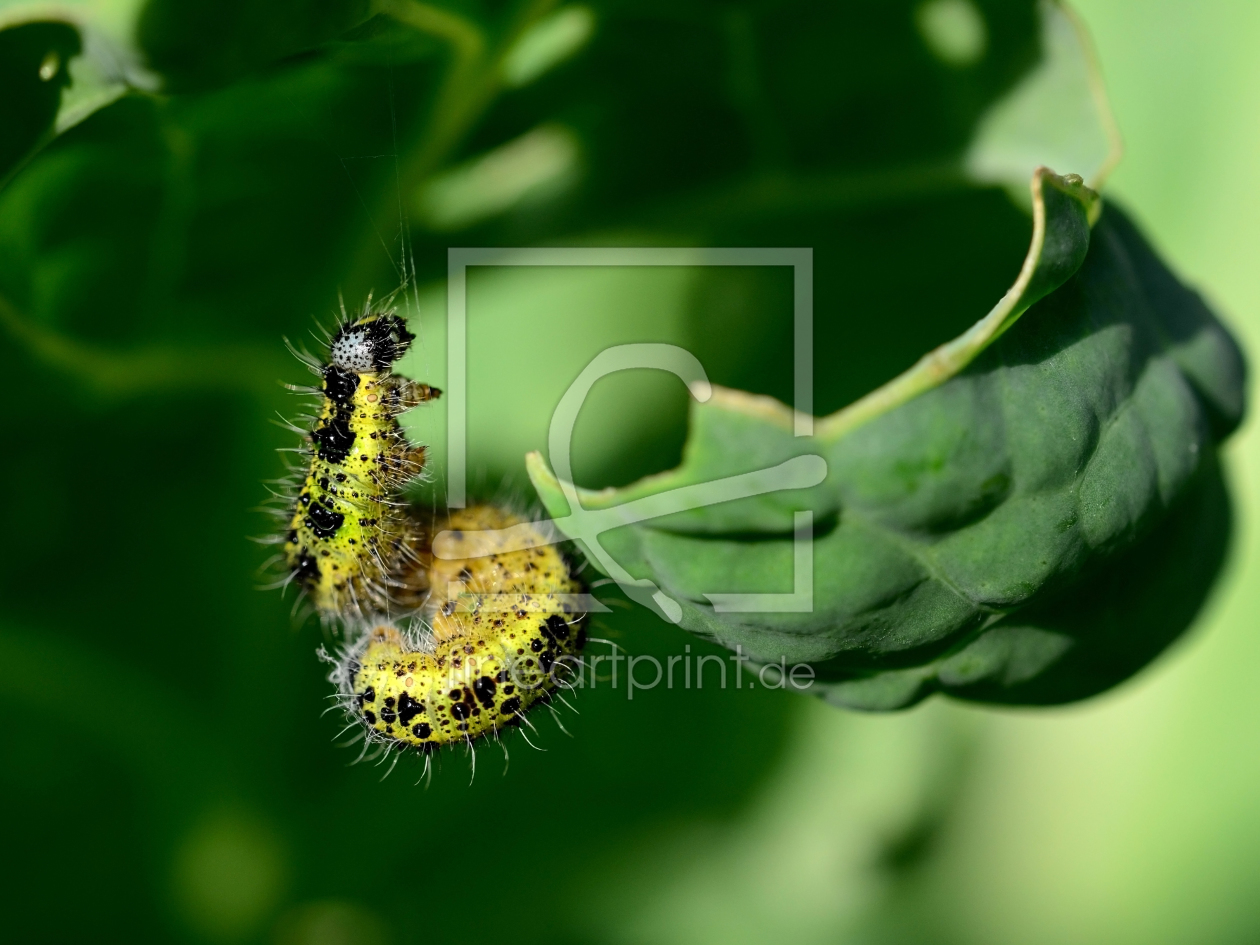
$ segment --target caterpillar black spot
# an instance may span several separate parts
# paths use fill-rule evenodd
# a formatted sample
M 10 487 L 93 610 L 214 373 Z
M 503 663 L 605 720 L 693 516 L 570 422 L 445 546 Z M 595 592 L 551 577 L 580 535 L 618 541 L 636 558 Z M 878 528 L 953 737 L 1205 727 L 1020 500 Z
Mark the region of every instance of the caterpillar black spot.
M 380 623 L 342 653 L 330 675 L 352 718 L 363 725 L 369 740 L 429 753 L 445 745 L 466 743 L 520 724 L 527 710 L 550 701 L 574 676 L 578 657 L 586 643 L 585 617 L 576 601 L 584 586 L 554 544 L 548 544 L 540 529 L 533 528 L 528 548 L 474 557 L 440 561 L 422 549 L 418 564 L 408 569 L 408 583 L 429 588 L 422 618 L 404 630 L 391 623 Z M 523 524 L 525 520 L 494 506 L 485 505 L 452 512 L 434 528 L 454 533 L 456 554 L 463 540 L 471 551 L 474 543 L 462 534 Z
M 391 374 L 392 366 L 405 354 L 415 337 L 393 310 L 373 310 L 370 298 L 360 318 L 342 321 L 330 339 L 328 363 L 307 359 L 320 378 L 321 408 L 307 439 L 309 466 L 293 501 L 283 542 L 283 559 L 291 580 L 299 585 L 321 616 L 346 620 L 369 620 L 409 602 L 394 593 L 417 535 L 400 497 L 403 486 L 424 470 L 425 448 L 408 443 L 397 418 L 402 412 L 441 395 L 437 389 Z

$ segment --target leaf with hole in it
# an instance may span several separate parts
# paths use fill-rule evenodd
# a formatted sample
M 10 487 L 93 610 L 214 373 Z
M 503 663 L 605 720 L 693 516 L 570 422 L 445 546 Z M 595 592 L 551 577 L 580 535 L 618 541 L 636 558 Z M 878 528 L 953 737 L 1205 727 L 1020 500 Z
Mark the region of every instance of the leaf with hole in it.
M 1195 294 L 1178 284 L 1120 212 L 1101 208 L 1093 191 L 1043 170 L 1033 177 L 1034 234 L 1018 281 L 991 312 L 964 335 L 925 356 L 915 367 L 849 407 L 813 422 L 813 435 L 793 435 L 801 418 L 773 399 L 720 390 L 694 408 L 682 466 L 619 490 L 572 491 L 584 509 L 628 522 L 583 543 L 600 570 L 630 575 L 633 595 L 684 626 L 765 663 L 810 663 L 832 701 L 869 709 L 899 708 L 937 689 L 987 701 L 1055 702 L 1091 694 L 1130 676 L 1185 626 L 1211 582 L 1227 528 L 1214 448 L 1238 424 L 1243 408 L 1243 362 L 1237 347 Z M 766 470 L 808 455 L 826 461 L 825 479 L 704 506 L 705 484 Z M 528 467 L 543 502 L 569 535 L 580 535 L 561 485 L 535 453 Z M 730 607 L 734 595 L 791 593 L 805 601 L 762 613 Z M 1177 607 L 1128 608 L 1148 579 L 1177 590 Z M 812 513 L 812 548 L 799 562 L 792 534 L 802 510 Z M 638 522 L 632 511 L 653 502 L 663 511 L 672 492 L 682 510 Z M 853 354 L 815 352 L 816 371 Z
M 0 0 L 0 124 L 6 131 L 0 142 L 0 185 L 46 143 L 130 91 L 152 92 L 159 89 L 218 83 L 325 41 L 372 15 L 367 0 L 342 0 L 336 3 L 307 3 L 304 9 L 274 7 L 266 4 L 204 5 L 165 0 L 58 0 Z
M 4 181 L 26 158 L 49 140 L 124 94 L 129 88 L 156 89 L 159 80 L 146 67 L 135 36 L 143 4 L 135 0 L 121 0 L 111 3 L 43 3 L 30 0 L 0 0 L 0 84 L 2 88 L 5 134 L 0 144 L 0 182 Z

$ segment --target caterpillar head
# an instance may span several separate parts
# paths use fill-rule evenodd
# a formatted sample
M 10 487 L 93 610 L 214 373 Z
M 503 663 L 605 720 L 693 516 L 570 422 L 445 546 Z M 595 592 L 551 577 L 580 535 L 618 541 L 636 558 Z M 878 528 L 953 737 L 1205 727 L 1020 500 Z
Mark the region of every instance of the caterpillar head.
M 416 336 L 407 329 L 405 320 L 391 312 L 373 314 L 340 326 L 332 337 L 330 345 L 330 361 L 333 366 L 352 373 L 366 373 L 386 370 L 404 355 Z

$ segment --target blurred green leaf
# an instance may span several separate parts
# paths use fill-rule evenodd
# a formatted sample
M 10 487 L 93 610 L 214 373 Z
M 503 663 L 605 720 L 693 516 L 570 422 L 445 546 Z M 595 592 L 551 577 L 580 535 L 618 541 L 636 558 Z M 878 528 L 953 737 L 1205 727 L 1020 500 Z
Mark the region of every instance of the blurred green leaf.
M 7 131 L 0 153 L 0 186 L 28 156 L 54 138 L 132 90 L 148 92 L 220 84 L 337 36 L 372 15 L 368 0 L 341 0 L 332 4 L 315 0 L 299 0 L 285 4 L 228 3 L 202 6 L 163 0 L 69 0 L 54 3 L 37 0 L 0 0 L 0 119 Z
M 148 0 L 136 26 L 136 39 L 152 69 L 162 75 L 164 90 L 175 91 L 210 88 L 244 79 L 285 58 L 300 54 L 341 35 L 371 18 L 376 13 L 370 0 L 287 0 L 262 4 L 241 0 L 221 0 L 215 3 L 191 3 L 178 0 Z
M 0 0 L 0 124 L 6 131 L 0 146 L 0 186 L 36 149 L 132 89 L 156 89 L 158 78 L 146 68 L 136 42 L 137 23 L 143 4 L 138 0 L 70 0 L 61 4 L 36 0 Z
M 981 119 L 964 159 L 969 174 L 978 182 L 1003 184 L 1021 204 L 1027 200 L 1026 180 L 1039 165 L 1052 166 L 1062 173 L 1078 174 L 1095 190 L 1100 187 L 1121 156 L 1121 144 L 1089 39 L 1073 12 L 1053 0 L 1039 0 L 1041 60 L 1003 99 L 993 104 Z

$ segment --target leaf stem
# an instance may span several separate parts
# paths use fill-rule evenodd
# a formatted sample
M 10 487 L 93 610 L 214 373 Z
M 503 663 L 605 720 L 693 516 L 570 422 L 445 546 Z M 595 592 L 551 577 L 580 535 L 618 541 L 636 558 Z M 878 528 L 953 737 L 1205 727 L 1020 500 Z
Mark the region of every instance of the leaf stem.
M 475 23 L 455 13 L 415 0 L 377 0 L 373 5 L 373 12 L 385 14 L 417 30 L 447 41 L 456 51 L 459 57 L 466 60 L 476 60 L 484 52 L 485 40 L 483 33 Z
M 166 390 L 210 389 L 241 391 L 270 398 L 274 391 L 273 379 L 281 368 L 280 358 L 255 345 L 228 345 L 202 348 L 171 345 L 149 345 L 129 350 L 115 351 L 84 343 L 33 323 L 6 298 L 0 294 L 0 324 L 46 366 L 76 378 L 99 396 L 122 398 Z

